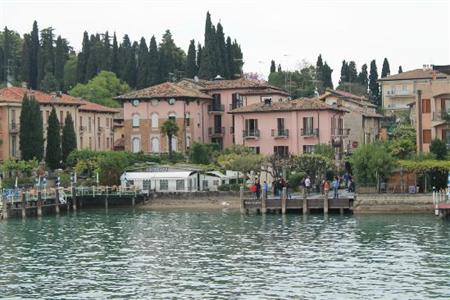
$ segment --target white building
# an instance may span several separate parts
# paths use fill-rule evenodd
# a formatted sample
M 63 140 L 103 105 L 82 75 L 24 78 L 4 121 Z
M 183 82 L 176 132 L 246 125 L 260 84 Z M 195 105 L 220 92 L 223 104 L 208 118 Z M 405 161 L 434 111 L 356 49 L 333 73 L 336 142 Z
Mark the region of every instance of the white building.
M 173 172 L 125 172 L 121 177 L 121 186 L 124 188 L 132 186 L 144 191 L 169 192 L 192 192 L 198 190 L 199 175 L 197 171 L 177 171 Z

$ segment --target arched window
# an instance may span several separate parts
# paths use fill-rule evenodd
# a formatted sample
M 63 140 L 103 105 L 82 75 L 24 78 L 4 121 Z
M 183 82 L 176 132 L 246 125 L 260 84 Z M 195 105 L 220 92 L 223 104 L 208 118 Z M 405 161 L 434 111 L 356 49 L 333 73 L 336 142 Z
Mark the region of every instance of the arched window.
M 189 149 L 191 145 L 191 138 L 192 137 L 188 136 L 186 138 L 186 148 Z
M 136 137 L 135 136 L 132 140 L 132 151 L 133 153 L 137 153 L 141 151 L 140 146 L 140 138 Z
M 152 113 L 151 116 L 151 127 L 153 128 L 157 128 L 159 127 L 159 123 L 158 114 L 156 113 Z
M 178 137 L 174 136 L 172 138 L 172 151 L 177 152 L 177 147 L 178 141 L 177 143 L 177 138 Z
M 174 112 L 170 112 L 168 116 L 168 118 L 175 121 L 176 119 L 176 113 Z
M 132 127 L 139 127 L 140 119 L 140 117 L 138 113 L 136 113 L 132 115 Z
M 160 151 L 160 145 L 159 138 L 155 137 L 151 139 L 151 152 L 155 153 L 159 153 Z

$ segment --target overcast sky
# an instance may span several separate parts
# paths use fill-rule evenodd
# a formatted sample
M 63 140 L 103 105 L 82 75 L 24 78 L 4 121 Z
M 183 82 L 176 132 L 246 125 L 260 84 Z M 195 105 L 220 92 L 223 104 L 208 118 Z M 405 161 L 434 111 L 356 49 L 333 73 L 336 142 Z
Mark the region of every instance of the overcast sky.
M 210 11 L 214 23 L 221 21 L 226 34 L 238 40 L 242 47 L 245 62 L 244 71 L 268 74 L 271 59 L 282 64 L 283 68 L 293 70 L 303 59 L 314 64 L 319 52 L 332 68 L 334 83 L 337 84 L 342 60 L 355 60 L 358 68 L 375 57 L 380 74 L 383 57 L 389 58 L 392 73 L 396 73 L 399 65 L 405 70 L 421 67 L 425 64 L 450 64 L 450 0 L 274 0 L 270 1 L 260 0 L 216 1 L 196 0 L 185 1 L 177 0 L 29 0 L 0 0 L 0 25 L 17 31 L 22 34 L 31 30 L 33 20 L 37 20 L 40 29 L 51 26 L 55 29 L 55 33 L 67 38 L 76 50 L 80 50 L 83 31 L 94 32 L 115 31 L 121 38 L 126 32 L 134 41 L 144 36 L 147 42 L 154 33 L 158 40 L 166 29 L 170 29 L 177 44 L 186 51 L 190 39 L 203 42 L 204 24 L 206 12 Z

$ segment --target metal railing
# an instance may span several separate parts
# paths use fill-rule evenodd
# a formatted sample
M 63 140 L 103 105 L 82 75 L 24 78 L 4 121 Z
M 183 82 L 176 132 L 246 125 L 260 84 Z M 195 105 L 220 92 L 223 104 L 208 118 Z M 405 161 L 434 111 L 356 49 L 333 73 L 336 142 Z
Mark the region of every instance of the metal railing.
M 260 136 L 260 131 L 259 129 L 255 129 L 253 130 L 244 130 L 243 133 L 243 137 L 246 138 L 259 138 Z
M 225 127 L 209 127 L 208 130 L 208 135 L 210 136 L 219 135 L 223 135 L 225 132 Z
M 446 111 L 442 111 L 438 112 L 433 112 L 432 116 L 432 120 L 435 121 L 450 121 L 450 114 Z
M 224 112 L 224 105 L 222 104 L 212 104 L 208 105 L 208 112 Z
M 229 109 L 232 110 L 238 108 L 243 107 L 243 103 L 241 102 L 236 102 L 234 103 L 233 103 L 229 105 Z
M 271 132 L 272 137 L 278 138 L 276 137 L 284 138 L 289 137 L 289 130 L 287 129 L 272 129 Z
M 319 134 L 319 129 L 317 128 L 302 128 L 301 131 L 301 136 L 318 136 Z
M 11 122 L 9 125 L 9 129 L 10 133 L 15 133 L 19 132 L 19 124 L 15 122 Z
M 335 128 L 331 130 L 331 135 L 334 136 L 348 136 L 350 132 L 350 129 L 348 128 Z

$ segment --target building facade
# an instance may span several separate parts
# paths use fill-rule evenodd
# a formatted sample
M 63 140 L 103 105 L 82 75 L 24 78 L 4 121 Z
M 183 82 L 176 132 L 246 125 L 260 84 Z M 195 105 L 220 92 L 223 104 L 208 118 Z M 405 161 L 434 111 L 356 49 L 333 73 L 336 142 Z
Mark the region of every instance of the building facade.
M 267 101 L 263 103 L 256 103 L 236 109 L 231 112 L 235 119 L 235 143 L 254 149 L 256 153 L 267 155 L 274 154 L 284 156 L 292 154 L 313 153 L 316 144 L 328 144 L 337 148 L 337 152 L 342 153 L 345 139 L 349 136 L 350 129 L 344 127 L 344 115 L 348 110 L 327 104 L 316 98 L 303 98 L 295 100 L 278 102 Z
M 376 113 L 376 105 L 371 103 L 364 97 L 355 95 L 347 92 L 327 89 L 325 93 L 318 98 L 323 101 L 328 105 L 340 107 L 347 109 L 349 112 L 344 115 L 344 123 L 346 127 L 351 129 L 348 136 L 344 139 L 344 147 L 345 151 L 350 152 L 354 151 L 359 145 L 371 143 L 379 139 L 380 129 L 380 122 L 383 117 L 383 115 Z
M 2 142 L 0 146 L 0 160 L 13 159 L 20 159 L 19 141 L 21 105 L 24 95 L 32 96 L 39 102 L 42 115 L 44 132 L 44 139 L 46 135 L 48 118 L 53 107 L 55 108 L 61 126 L 64 126 L 64 122 L 67 114 L 71 115 L 74 123 L 75 131 L 77 138 L 77 145 L 79 149 L 105 150 L 112 149 L 110 139 L 108 148 L 108 140 L 113 134 L 113 130 L 111 126 L 106 127 L 113 114 L 118 111 L 61 93 L 46 93 L 21 87 L 9 87 L 0 89 L 0 138 Z

